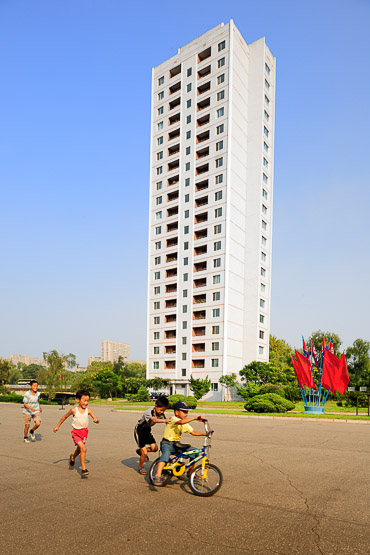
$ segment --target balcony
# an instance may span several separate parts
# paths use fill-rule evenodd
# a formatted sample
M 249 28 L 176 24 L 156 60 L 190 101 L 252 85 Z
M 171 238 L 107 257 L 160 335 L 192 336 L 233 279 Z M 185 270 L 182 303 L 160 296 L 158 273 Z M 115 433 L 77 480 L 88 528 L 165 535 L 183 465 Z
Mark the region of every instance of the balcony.
M 193 304 L 198 304 L 207 302 L 206 301 L 206 293 L 202 293 L 204 294 L 194 295 L 193 296 Z
M 207 279 L 205 276 L 204 278 L 196 279 L 193 282 L 194 289 L 195 288 L 203 287 L 207 285 Z
M 192 335 L 197 337 L 206 335 L 206 327 L 204 326 L 201 326 L 197 327 L 193 327 L 192 331 Z
M 165 288 L 166 293 L 176 293 L 177 291 L 177 283 L 174 283 L 166 285 L 166 290 Z M 172 269 L 175 270 L 177 275 L 177 269 Z M 172 271 L 172 270 L 168 270 L 168 272 Z
M 202 117 L 197 119 L 197 127 L 200 127 L 209 123 L 210 121 L 210 114 L 207 114 Z
M 177 144 L 172 146 L 168 148 L 168 156 L 172 156 L 180 151 L 180 145 L 179 143 Z
M 176 277 L 177 275 L 177 268 L 173 268 L 166 270 L 166 278 Z M 170 284 L 167 286 L 165 287 L 175 286 L 175 291 L 177 291 L 177 284 Z M 174 292 L 172 291 L 167 291 L 167 289 L 166 288 L 166 292 Z
M 178 122 L 180 121 L 180 112 L 172 116 L 168 119 L 168 122 L 169 126 L 173 125 Z
M 177 252 L 175 252 L 166 255 L 166 263 L 168 263 L 172 262 L 177 261 L 177 256 L 178 256 Z
M 192 362 L 192 368 L 199 368 L 197 369 L 205 368 L 205 360 L 203 359 L 193 359 Z
M 208 194 L 207 196 L 201 197 L 196 199 L 195 202 L 195 207 L 198 208 L 203 206 L 208 205 Z
M 210 107 L 211 101 L 210 102 L 210 97 L 207 98 L 197 103 L 197 110 L 198 112 L 203 110 L 209 107 Z
M 177 93 L 181 88 L 181 81 L 179 81 L 179 82 L 173 85 L 169 88 L 169 91 L 170 95 Z
M 174 201 L 174 200 L 178 199 L 179 195 L 179 190 L 177 190 L 167 194 L 167 201 L 170 202 Z
M 176 330 L 166 330 L 164 333 L 164 337 L 167 339 L 172 339 L 176 338 Z M 176 316 L 175 314 L 174 316 Z
M 209 81 L 205 83 L 199 86 L 198 86 L 197 90 L 197 94 L 200 95 L 210 90 L 211 88 L 211 82 Z
M 193 312 L 193 320 L 198 320 L 207 318 L 206 317 L 206 310 L 198 310 Z
M 173 247 L 178 245 L 178 237 L 172 237 L 174 238 L 167 239 L 166 242 L 166 247 Z
M 170 79 L 181 73 L 181 64 L 180 64 L 175 67 L 171 69 L 169 73 Z
M 172 186 L 178 184 L 179 182 L 179 175 L 178 175 L 168 178 L 167 183 L 168 186 Z
M 203 255 L 207 253 L 207 245 L 203 245 L 194 248 L 194 255 L 197 256 Z
M 174 369 L 172 370 L 176 369 L 176 361 L 164 361 L 164 368 L 167 369 Z
M 199 214 L 195 215 L 194 222 L 196 224 L 202 223 L 208 221 L 208 212 L 206 212 Z
M 196 167 L 196 175 L 200 175 L 209 171 L 209 165 L 208 163 L 201 166 Z
M 176 346 L 174 345 L 170 345 L 172 346 L 165 346 L 164 350 L 165 354 L 176 354 Z
M 196 141 L 198 144 L 210 139 L 210 134 L 209 130 L 206 131 L 197 135 L 196 137 Z
M 181 104 L 181 96 L 178 97 L 169 103 L 169 109 L 170 111 L 174 109 Z
M 167 209 L 167 217 L 172 217 L 178 214 L 178 206 L 175 206 L 175 207 Z
M 201 261 L 203 262 L 196 263 L 193 265 L 194 269 L 194 272 L 198 272 L 207 270 L 207 261 Z
M 209 147 L 206 147 L 197 151 L 196 152 L 196 159 L 200 159 L 205 157 L 209 155 Z
M 205 67 L 198 71 L 197 75 L 199 80 L 206 76 L 210 74 L 211 72 L 211 65 L 209 65 Z
M 200 343 L 196 344 L 193 344 L 192 347 L 192 352 L 205 352 L 205 343 Z
M 177 320 L 176 314 L 172 314 L 170 315 L 166 315 L 165 318 L 165 323 L 169 323 L 176 322 L 176 318 Z
M 205 238 L 208 236 L 208 230 L 206 229 L 201 229 L 203 230 L 195 231 L 194 235 L 194 239 L 197 240 Z
M 171 232 L 177 230 L 178 228 L 178 221 L 174 222 L 173 222 L 167 225 L 167 232 Z
M 208 188 L 209 184 L 208 179 L 195 184 L 195 191 L 198 192 L 199 192 Z
M 170 141 L 178 137 L 180 137 L 180 130 L 178 127 L 178 129 L 171 131 L 168 135 L 168 140 Z
M 202 52 L 198 54 L 198 63 L 200 63 L 211 56 L 211 47 L 209 47 L 203 51 Z
M 174 170 L 175 169 L 179 168 L 179 159 L 173 161 L 169 163 L 168 164 L 168 170 L 169 172 Z
M 166 309 L 171 308 L 176 308 L 177 304 L 177 299 L 172 299 L 170 300 L 166 300 L 165 303 L 165 307 Z

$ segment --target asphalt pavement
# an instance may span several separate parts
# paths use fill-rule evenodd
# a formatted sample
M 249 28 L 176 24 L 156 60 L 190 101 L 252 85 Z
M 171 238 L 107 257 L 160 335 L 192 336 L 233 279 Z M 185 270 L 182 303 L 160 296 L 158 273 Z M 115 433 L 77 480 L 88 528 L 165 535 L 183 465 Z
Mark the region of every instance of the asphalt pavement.
M 300 554 L 370 554 L 369 476 L 370 442 L 370 426 L 351 422 L 297 421 L 289 419 L 238 418 L 207 415 L 215 432 L 211 450 L 211 461 L 222 469 L 224 480 L 221 490 L 209 499 L 193 496 L 187 483 L 174 479 L 164 488 L 152 487 L 146 477 L 138 474 L 133 429 L 139 414 L 93 405 L 93 412 L 101 419 L 98 425 L 90 423 L 87 444 L 89 479 L 81 479 L 78 458 L 75 469 L 68 468 L 68 456 L 73 450 L 70 418 L 55 435 L 52 430 L 64 413 L 58 406 L 44 406 L 42 423 L 34 443 L 23 444 L 22 405 L 0 404 L 0 551 L 4 554 L 63 554 L 72 551 L 93 554 L 166 554 L 170 553 L 215 554 Z M 152 430 L 159 442 L 164 428 L 158 423 Z M 192 437 L 191 444 L 200 446 L 203 438 Z M 194 427 L 202 431 L 202 424 L 197 422 Z

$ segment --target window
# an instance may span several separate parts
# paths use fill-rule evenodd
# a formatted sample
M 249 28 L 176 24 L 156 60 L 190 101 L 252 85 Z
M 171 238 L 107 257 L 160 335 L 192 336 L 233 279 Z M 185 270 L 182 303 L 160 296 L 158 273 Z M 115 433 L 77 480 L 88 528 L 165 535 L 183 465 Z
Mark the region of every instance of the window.
M 214 214 L 215 218 L 223 216 L 222 215 L 222 208 L 216 208 Z
M 189 194 L 186 194 L 184 197 L 184 199 L 185 203 L 189 202 L 189 198 L 190 198 Z
M 215 178 L 215 183 L 217 184 L 221 184 L 223 181 L 223 174 L 219 174 L 221 175 L 217 175 Z
M 187 69 L 187 77 L 188 77 L 192 75 L 192 68 L 191 67 Z
M 154 273 L 154 276 L 155 280 L 161 279 L 160 278 L 160 272 L 158 271 Z
M 216 143 L 216 151 L 222 150 L 223 148 L 223 141 L 220 141 Z
M 218 241 L 214 243 L 214 251 L 221 250 L 221 241 Z
M 215 167 L 218 168 L 222 166 L 223 166 L 223 157 L 216 159 L 215 162 Z
M 266 261 L 266 254 L 263 252 L 261 252 L 261 261 L 264 262 Z
M 216 131 L 217 135 L 223 133 L 224 131 L 224 124 L 222 124 L 216 127 Z
M 182 360 L 186 360 L 186 353 L 182 353 Z
M 220 292 L 214 292 L 213 295 L 213 301 L 219 301 L 220 299 Z
M 263 308 L 265 307 L 265 300 L 261 299 L 260 300 L 260 307 Z
M 183 276 L 183 280 L 184 282 L 188 281 L 188 273 L 184 273 Z
M 262 205 L 262 213 L 265 214 L 267 213 L 267 208 L 263 203 Z
M 265 81 L 265 86 L 268 91 L 270 89 L 270 85 L 268 81 L 267 80 L 266 78 Z
M 162 115 L 164 111 L 164 107 L 162 106 L 158 108 L 157 113 L 158 115 Z
M 156 205 L 162 204 L 162 196 L 160 196 L 156 198 Z
M 268 167 L 268 161 L 264 156 L 263 158 L 263 164 L 267 169 Z
M 213 284 L 219 284 L 221 280 L 220 279 L 221 275 L 220 277 L 220 274 L 216 275 L 214 275 L 213 278 Z
M 155 257 L 155 265 L 157 265 L 161 263 L 161 257 L 159 256 L 157 257 Z
M 188 250 L 189 246 L 189 242 L 184 242 L 184 250 Z
M 262 355 L 263 355 L 264 351 L 264 347 L 263 346 L 259 346 L 259 354 Z
M 185 181 L 185 185 L 186 187 L 190 185 L 190 178 L 186 178 Z
M 265 103 L 268 107 L 270 103 L 269 97 L 268 99 L 267 95 L 264 95 L 264 96 Z
M 212 351 L 218 351 L 219 349 L 219 342 L 212 342 Z
M 162 218 L 162 211 L 159 211 L 155 213 L 155 217 L 157 221 L 158 220 Z
M 221 258 L 216 258 L 218 259 L 214 259 L 213 264 L 214 267 L 220 267 L 221 265 Z
M 262 277 L 265 277 L 266 273 L 266 270 L 262 267 L 261 266 L 260 273 Z
M 267 240 L 266 237 L 262 236 L 261 235 L 261 239 L 262 245 L 266 246 L 265 245 L 267 244 Z
M 187 154 L 185 155 L 190 155 L 191 149 L 190 145 L 189 147 L 186 147 L 185 153 Z
M 160 324 L 160 318 L 161 317 L 157 316 L 155 317 L 154 318 L 154 323 L 155 325 Z
M 269 135 L 269 131 L 264 125 L 264 133 L 267 138 Z
M 183 265 L 185 265 L 183 266 L 188 265 L 188 257 L 185 257 L 183 260 Z
M 156 169 L 156 174 L 159 175 L 163 173 L 163 168 L 164 167 L 160 166 Z
M 222 227 L 222 225 L 220 224 L 218 224 L 214 226 L 214 234 L 218 234 L 221 233 Z
M 262 189 L 262 194 L 263 198 L 267 199 L 268 198 L 268 194 L 266 190 L 264 189 Z
M 225 74 L 222 74 L 218 76 L 217 79 L 217 84 L 221 84 L 224 83 L 225 78 Z
M 159 346 L 155 346 L 153 349 L 153 354 L 159 354 Z
M 155 229 L 155 233 L 156 235 L 161 234 L 161 226 L 157 226 Z
M 161 136 L 157 138 L 157 144 L 158 146 L 162 144 L 163 144 L 163 136 Z
M 184 234 L 188 234 L 189 232 L 189 226 L 184 226 Z
M 263 219 L 262 221 L 262 229 L 265 230 L 267 229 L 267 224 Z
M 160 77 L 158 80 L 158 84 L 159 86 L 163 84 L 164 84 L 164 76 Z
M 224 48 L 225 50 L 225 40 L 221 42 L 218 45 L 218 50 L 219 52 L 223 50 Z
M 161 241 L 157 241 L 156 243 L 155 241 L 155 250 L 160 250 L 161 248 Z
M 266 174 L 264 172 L 263 175 L 263 181 L 264 183 L 268 183 L 268 178 Z
M 191 115 L 188 115 L 186 118 L 186 122 L 187 124 L 191 123 Z
M 158 301 L 156 302 L 154 302 L 154 310 L 156 310 L 160 309 L 160 302 Z
M 219 334 L 219 327 L 218 325 L 216 326 L 212 326 L 212 334 Z
M 164 97 L 164 91 L 160 91 L 162 92 L 158 93 L 158 99 L 159 101 L 163 99 Z
M 153 364 L 153 369 L 159 369 L 159 363 L 158 361 L 154 361 Z
M 222 198 L 222 191 L 217 191 L 215 194 L 215 201 L 221 200 Z
M 185 210 L 184 213 L 184 218 L 189 218 L 189 210 Z
M 189 108 L 191 107 L 191 99 L 188 99 L 186 102 L 186 107 Z
M 261 293 L 265 293 L 266 288 L 265 284 L 261 283 L 260 286 Z
M 185 289 L 183 291 L 183 296 L 185 299 L 188 295 L 188 291 L 189 290 Z
M 215 319 L 215 317 L 219 317 L 220 315 L 220 310 L 218 307 L 217 309 L 213 309 L 212 311 L 212 315 Z
M 185 165 L 185 171 L 189 171 L 190 169 L 190 162 L 187 162 Z
M 182 344 L 186 344 L 187 342 L 187 338 L 186 337 L 182 337 Z
M 265 319 L 265 316 L 261 314 L 260 313 L 259 318 L 260 323 L 264 323 Z
M 187 305 L 183 305 L 182 308 L 182 313 L 187 313 Z
M 265 141 L 264 143 L 264 149 L 267 153 L 269 151 L 269 147 Z
M 211 391 L 213 391 L 217 392 L 218 390 L 218 384 L 216 381 L 215 383 L 211 383 Z
M 157 130 L 159 130 L 163 129 L 163 121 L 162 121 L 158 123 L 157 124 Z
M 220 90 L 217 94 L 217 101 L 219 101 L 223 99 L 224 99 L 225 93 L 224 95 L 225 91 L 223 89 L 221 92 Z
M 218 60 L 218 68 L 220 68 L 224 66 L 225 64 L 225 57 L 224 57 Z
M 211 359 L 211 366 L 214 367 L 218 367 L 219 365 L 219 359 Z
M 186 375 L 186 369 L 182 369 L 182 377 L 185 377 Z
M 185 321 L 183 322 L 182 323 L 182 329 L 187 329 L 187 322 Z
M 156 189 L 158 190 L 162 189 L 162 181 L 160 181 L 156 183 Z
M 154 340 L 159 340 L 160 338 L 160 332 L 154 332 L 153 336 Z
M 270 117 L 267 111 L 265 109 L 264 112 L 264 117 L 268 123 L 269 120 L 269 116 Z
M 265 65 L 265 70 L 268 76 L 269 74 L 270 76 L 270 68 L 266 62 Z
M 216 110 L 218 111 L 216 112 L 217 118 L 219 118 L 223 116 L 224 114 L 224 107 L 221 108 Z
M 156 286 L 155 288 L 154 286 L 154 293 L 155 295 L 160 294 L 160 286 Z

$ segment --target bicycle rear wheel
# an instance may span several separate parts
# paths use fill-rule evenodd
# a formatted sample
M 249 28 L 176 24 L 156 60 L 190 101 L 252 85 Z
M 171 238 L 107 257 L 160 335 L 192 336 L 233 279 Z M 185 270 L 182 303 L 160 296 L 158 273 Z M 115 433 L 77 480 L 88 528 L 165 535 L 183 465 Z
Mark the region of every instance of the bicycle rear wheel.
M 207 462 L 203 469 L 202 464 L 197 465 L 191 474 L 189 484 L 192 491 L 195 495 L 204 497 L 211 496 L 219 490 L 222 484 L 223 477 L 220 469 L 216 466 Z
M 154 485 L 153 480 L 156 473 L 158 462 L 159 464 L 159 458 L 157 458 L 152 464 L 149 471 L 149 478 L 152 484 Z M 156 487 L 161 487 L 165 486 L 170 480 L 172 476 L 172 471 L 168 470 L 163 470 L 162 475 L 163 481 L 161 486 L 156 485 Z

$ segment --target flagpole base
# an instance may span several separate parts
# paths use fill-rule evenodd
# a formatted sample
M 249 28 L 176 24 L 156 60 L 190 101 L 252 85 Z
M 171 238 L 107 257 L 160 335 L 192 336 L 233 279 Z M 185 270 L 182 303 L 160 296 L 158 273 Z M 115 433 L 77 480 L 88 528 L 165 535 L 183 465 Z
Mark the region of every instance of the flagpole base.
M 306 413 L 315 414 L 324 414 L 324 406 L 305 406 L 305 411 Z

